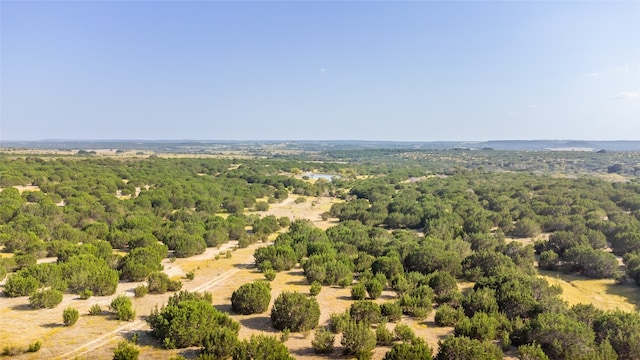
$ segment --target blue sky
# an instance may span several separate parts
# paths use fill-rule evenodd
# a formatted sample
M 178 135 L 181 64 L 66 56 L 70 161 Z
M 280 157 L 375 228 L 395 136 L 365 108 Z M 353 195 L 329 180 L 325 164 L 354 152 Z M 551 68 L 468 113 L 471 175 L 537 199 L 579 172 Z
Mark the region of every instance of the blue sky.
M 98 2 L 1 1 L 1 97 L 0 140 L 75 139 L 125 139 L 296 140 L 337 139 L 413 141 L 533 139 L 640 140 L 640 2 L 527 2 L 509 1 L 487 2 L 359 2 L 308 2 L 120 1 Z

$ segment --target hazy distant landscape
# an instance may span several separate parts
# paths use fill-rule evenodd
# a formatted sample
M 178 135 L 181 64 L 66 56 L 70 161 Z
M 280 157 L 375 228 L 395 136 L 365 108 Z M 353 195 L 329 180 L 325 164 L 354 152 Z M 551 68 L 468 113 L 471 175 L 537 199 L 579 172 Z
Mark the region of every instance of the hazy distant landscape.
M 201 1 L 0 1 L 0 357 L 9 359 L 238 360 L 341 359 L 378 360 L 640 360 L 640 1 Z
M 315 151 L 348 150 L 363 150 L 375 148 L 394 149 L 447 150 L 457 149 L 480 150 L 510 150 L 569 151 L 640 151 L 640 140 L 614 141 L 553 140 L 512 140 L 490 141 L 461 141 L 415 142 L 401 141 L 327 140 L 323 141 L 313 140 L 304 141 L 296 140 L 285 141 L 281 140 L 257 140 L 253 141 L 215 140 L 208 141 L 178 140 L 94 140 L 87 141 L 76 140 L 8 141 L 0 139 L 0 147 L 12 149 L 36 149 L 51 150 L 62 149 L 66 150 L 95 149 L 149 150 L 167 152 L 187 153 L 196 151 L 235 150 L 258 151 L 262 149 L 304 150 Z

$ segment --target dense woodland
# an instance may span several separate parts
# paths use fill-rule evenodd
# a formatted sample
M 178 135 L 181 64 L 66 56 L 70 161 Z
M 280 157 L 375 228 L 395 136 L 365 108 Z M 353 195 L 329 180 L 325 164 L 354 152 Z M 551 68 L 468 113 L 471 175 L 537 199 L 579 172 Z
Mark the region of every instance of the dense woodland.
M 255 263 L 268 280 L 242 285 L 231 298 L 234 312 L 245 314 L 270 311 L 273 327 L 288 333 L 315 329 L 311 346 L 319 353 L 330 353 L 338 333 L 344 354 L 366 360 L 375 346 L 388 346 L 387 359 L 501 359 L 506 352 L 524 359 L 640 359 L 640 314 L 600 310 L 591 305 L 568 306 L 560 297 L 561 290 L 537 276 L 538 268 L 577 274 L 590 278 L 613 278 L 619 283 L 640 282 L 640 183 L 635 175 L 640 167 L 637 153 L 569 153 L 484 151 L 474 152 L 454 151 L 440 152 L 402 151 L 394 149 L 323 154 L 324 161 L 310 161 L 299 155 L 261 159 L 165 158 L 160 157 L 111 159 L 97 156 L 1 156 L 0 178 L 0 245 L 3 252 L 14 254 L 0 259 L 0 278 L 5 278 L 4 297 L 27 297 L 34 308 L 55 307 L 67 292 L 83 297 L 113 295 L 120 281 L 148 281 L 139 293 L 177 291 L 168 303 L 146 319 L 160 348 L 202 347 L 201 359 L 235 359 L 290 358 L 286 347 L 274 337 L 260 336 L 238 340 L 239 323 L 214 308 L 206 294 L 179 292 L 181 283 L 164 275 L 160 262 L 167 257 L 189 257 L 237 239 L 241 248 L 276 235 L 273 245 L 256 249 Z M 332 314 L 329 324 L 318 324 L 320 310 L 313 296 L 282 292 L 270 310 L 269 277 L 300 265 L 314 293 L 333 286 L 350 288 L 353 302 L 348 312 Z M 260 216 L 255 213 L 287 198 L 291 194 L 341 198 L 323 217 L 340 221 L 325 231 L 304 220 Z M 434 312 L 437 325 L 453 327 L 455 335 L 442 340 L 434 350 L 402 323 L 402 317 L 424 319 Z M 122 321 L 134 317 L 129 299 L 114 300 L 112 309 Z M 340 175 L 332 180 L 309 181 L 300 174 L 312 171 Z M 628 182 L 609 182 L 594 175 L 611 173 L 627 176 Z M 382 292 L 392 290 L 397 296 L 393 301 L 376 302 Z M 473 288 L 461 293 L 457 281 L 473 282 Z M 136 350 L 123 343 L 121 359 Z M 534 238 L 533 245 L 505 238 Z M 56 262 L 37 264 L 44 257 L 56 257 Z M 21 193 L 16 187 L 35 186 Z

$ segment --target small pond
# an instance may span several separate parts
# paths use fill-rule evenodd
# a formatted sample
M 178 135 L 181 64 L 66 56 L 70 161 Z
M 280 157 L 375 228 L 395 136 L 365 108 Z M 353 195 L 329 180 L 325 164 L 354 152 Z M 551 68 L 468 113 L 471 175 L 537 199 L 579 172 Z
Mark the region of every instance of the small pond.
M 334 178 L 341 178 L 339 177 L 341 176 L 332 174 L 316 173 L 306 173 L 302 175 L 305 176 L 306 176 L 310 179 L 324 179 L 330 181 Z

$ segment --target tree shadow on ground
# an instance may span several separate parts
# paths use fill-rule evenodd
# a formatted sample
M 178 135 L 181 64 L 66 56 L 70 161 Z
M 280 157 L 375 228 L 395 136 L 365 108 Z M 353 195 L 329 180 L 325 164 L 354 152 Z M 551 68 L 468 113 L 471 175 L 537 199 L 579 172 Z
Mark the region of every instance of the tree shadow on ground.
M 64 325 L 60 323 L 49 323 L 45 324 L 42 324 L 41 327 L 51 329 L 60 327 L 64 327 Z
M 295 285 L 304 286 L 308 286 L 310 285 L 307 281 L 306 279 L 302 279 L 304 280 L 292 281 L 286 282 L 287 285 Z
M 257 330 L 269 333 L 270 334 L 277 334 L 280 332 L 273 328 L 271 322 L 271 318 L 268 316 L 253 316 L 238 320 L 242 326 L 252 330 Z
M 605 292 L 608 294 L 623 297 L 627 299 L 629 303 L 635 305 L 635 310 L 640 312 L 640 287 L 632 281 L 627 280 L 624 284 L 611 284 L 605 286 Z
M 235 263 L 232 265 L 236 268 L 243 269 L 257 269 L 257 267 L 255 263 L 249 263 L 251 264 L 245 263 Z
M 328 359 L 353 359 L 354 357 L 343 354 L 343 349 L 340 345 L 339 340 L 335 341 L 333 351 L 329 353 L 325 353 L 321 354 L 320 353 L 316 353 L 312 347 L 304 347 L 290 350 L 290 354 L 296 358 L 301 358 L 316 357 L 320 356 L 324 357 Z
M 128 341 L 133 342 L 140 346 L 148 346 L 160 349 L 162 348 L 162 343 L 151 335 L 151 331 L 143 330 L 131 330 L 129 331 L 122 332 L 122 337 Z M 135 339 L 137 334 L 137 340 Z
M 38 309 L 34 309 L 30 304 L 19 304 L 17 305 L 11 306 L 11 310 L 22 311 L 36 310 Z
M 223 304 L 219 304 L 213 305 L 217 310 L 224 313 L 228 313 L 232 315 L 235 314 L 232 309 L 231 305 L 227 303 Z

